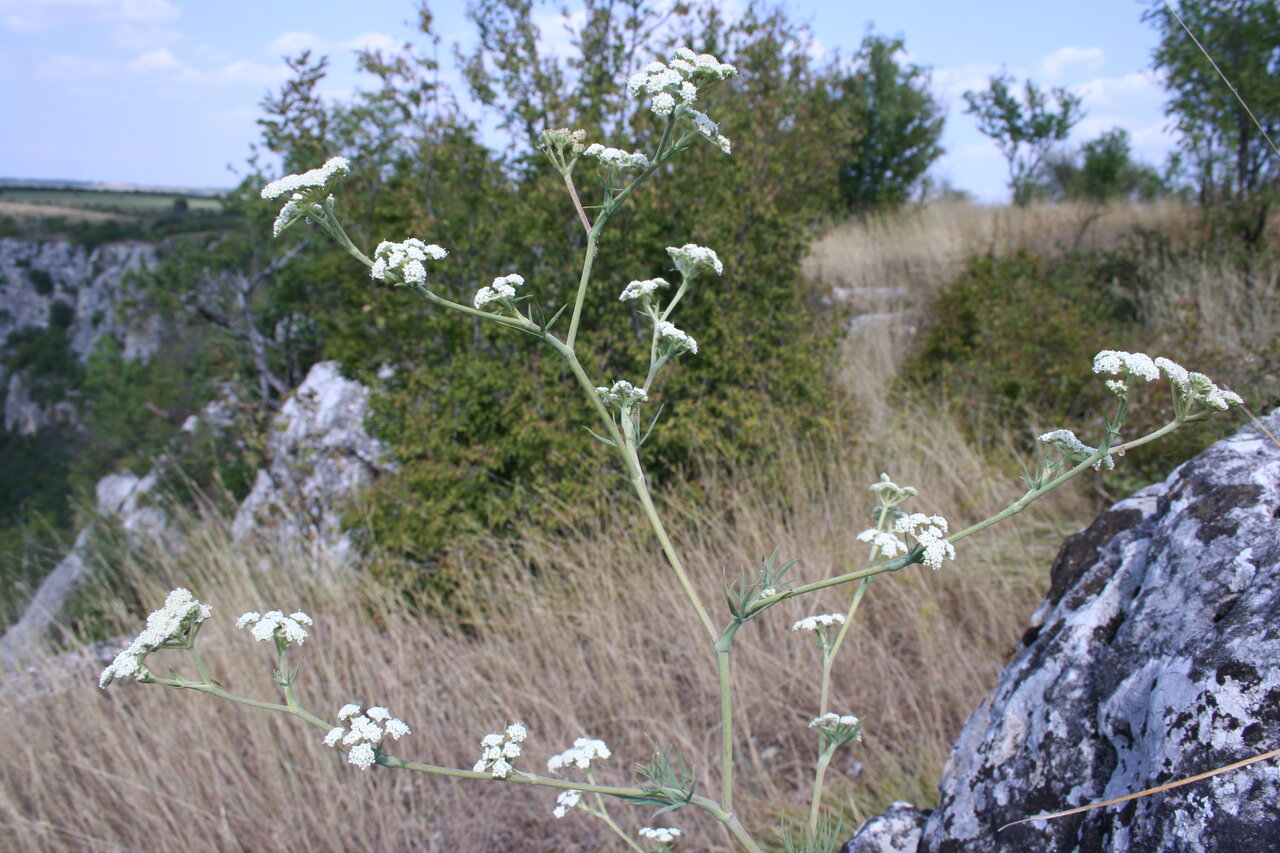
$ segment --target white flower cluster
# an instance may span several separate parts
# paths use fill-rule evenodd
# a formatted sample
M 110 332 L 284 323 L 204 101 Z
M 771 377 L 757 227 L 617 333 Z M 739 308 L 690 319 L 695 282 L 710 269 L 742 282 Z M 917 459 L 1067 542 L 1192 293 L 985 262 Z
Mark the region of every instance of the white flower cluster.
M 197 601 L 187 589 L 179 588 L 170 592 L 161 608 L 148 615 L 145 629 L 101 672 L 99 684 L 104 689 L 113 679 L 131 676 L 140 678 L 147 672 L 142 663 L 145 656 L 169 641 L 183 640 L 195 625 L 204 621 L 211 615 L 212 607 Z
M 482 755 L 473 768 L 474 772 L 488 772 L 495 778 L 507 778 L 513 768 L 511 761 L 520 755 L 522 750 L 519 744 L 527 738 L 527 730 L 523 723 L 517 722 L 509 725 L 503 733 L 486 734 L 481 741 Z
M 404 283 L 411 285 L 423 285 L 426 281 L 425 260 L 440 260 L 448 256 L 448 251 L 436 244 L 426 244 L 415 238 L 410 238 L 400 243 L 384 241 L 377 246 L 374 255 L 374 262 L 370 270 L 370 277 L 376 280 L 386 281 L 392 272 L 398 273 Z
M 824 728 L 833 728 L 839 726 L 852 727 L 857 726 L 860 721 L 858 717 L 851 715 L 838 715 L 832 712 L 828 712 L 812 720 L 809 724 L 809 728 L 821 727 Z
M 680 247 L 668 247 L 667 251 L 675 263 L 678 270 L 686 280 L 692 279 L 701 273 L 713 271 L 717 275 L 721 275 L 723 271 L 723 264 L 713 250 L 693 244 L 686 244 Z
M 266 185 L 261 192 L 262 199 L 275 199 L 289 194 L 288 199 L 275 220 L 273 232 L 276 237 L 300 218 L 309 214 L 320 212 L 320 205 L 329 194 L 332 184 L 350 171 L 348 159 L 334 156 L 321 167 L 300 174 L 285 176 Z
M 803 630 L 814 631 L 834 625 L 842 625 L 845 621 L 844 615 L 835 613 L 807 617 L 798 621 L 793 625 L 792 630 L 797 631 Z
M 332 182 L 350 172 L 349 159 L 342 157 L 333 157 L 320 167 L 300 174 L 285 176 L 266 185 L 261 192 L 261 197 L 266 200 L 275 199 L 288 194 L 294 194 L 294 198 L 298 198 L 301 193 L 317 189 L 325 191 L 330 187 Z
M 670 352 L 676 354 L 686 351 L 697 355 L 698 349 L 697 341 L 668 321 L 659 321 L 656 327 L 659 337 L 664 340 L 670 342 Z
M 695 127 L 702 135 L 715 144 L 727 155 L 732 153 L 732 144 L 730 140 L 719 133 L 719 125 L 703 113 L 689 108 L 684 115 L 693 123 Z
M 1038 437 L 1038 441 L 1048 444 L 1062 452 L 1067 459 L 1076 462 L 1083 461 L 1096 452 L 1096 448 L 1090 447 L 1079 440 L 1071 430 L 1061 429 L 1049 432 Z M 1114 469 L 1115 463 L 1111 456 L 1107 455 L 1097 461 L 1093 466 L 1095 470 L 1100 470 L 1104 466 L 1110 470 Z
M 1094 358 L 1093 367 L 1094 372 L 1099 373 L 1119 374 L 1126 373 L 1149 381 L 1153 381 L 1159 378 L 1159 371 L 1153 360 L 1145 354 L 1120 351 L 1109 351 L 1105 350 L 1098 353 Z
M 857 540 L 871 545 L 878 550 L 881 556 L 891 559 L 899 555 L 906 555 L 910 549 L 901 539 L 886 531 L 879 531 L 873 528 L 864 531 L 857 536 Z
M 286 617 L 282 611 L 276 610 L 262 614 L 250 611 L 242 615 L 235 623 L 235 628 L 243 628 L 252 625 L 250 632 L 257 641 L 266 641 L 278 636 L 288 643 L 302 644 L 308 635 L 302 625 L 312 626 L 313 620 L 305 613 L 300 611 L 293 613 Z
M 596 142 L 583 150 L 583 156 L 598 158 L 601 164 L 612 169 L 622 169 L 626 168 L 643 169 L 650 165 L 650 161 L 644 154 L 639 152 L 629 153 L 623 150 L 605 146 Z
M 601 397 L 603 402 L 607 405 L 611 404 L 624 411 L 630 410 L 636 403 L 645 402 L 648 398 L 647 393 L 641 388 L 635 387 L 627 380 L 618 380 L 610 387 L 598 386 L 595 390 Z
M 682 834 L 680 829 L 676 828 L 661 828 L 643 827 L 638 832 L 640 837 L 666 844 L 670 844 L 675 842 L 676 838 Z
M 924 549 L 922 563 L 936 570 L 941 568 L 943 558 L 955 560 L 954 547 L 943 538 L 948 529 L 948 522 L 940 516 L 927 516 L 921 513 L 913 513 L 899 518 L 894 525 L 895 532 L 912 536 Z
M 505 276 L 495 278 L 490 286 L 483 287 L 477 293 L 472 304 L 478 310 L 489 303 L 514 298 L 516 294 L 516 288 L 523 286 L 525 282 L 524 278 L 518 274 L 513 273 Z
M 375 749 L 386 736 L 396 740 L 412 732 L 407 725 L 395 717 L 384 707 L 375 706 L 362 713 L 358 704 L 346 704 L 338 712 L 339 721 L 348 721 L 349 730 L 339 726 L 331 729 L 324 738 L 325 745 L 336 748 L 339 742 L 348 747 L 348 763 L 367 770 L 376 760 Z
M 659 287 L 669 287 L 669 283 L 664 278 L 655 278 L 647 280 L 630 282 L 620 295 L 619 300 L 624 301 L 640 300 L 645 297 L 650 297 Z
M 598 758 L 602 760 L 611 757 L 611 753 L 606 744 L 603 740 L 582 737 L 576 739 L 572 748 L 550 758 L 547 763 L 548 772 L 557 772 L 567 767 L 575 767 L 579 769 L 589 769 L 592 761 Z
M 886 473 L 882 473 L 878 482 L 874 483 L 869 487 L 883 506 L 894 506 L 918 494 L 916 489 L 911 487 L 901 487 L 891 481 Z
M 566 128 L 559 129 L 548 129 L 541 131 L 542 143 L 541 148 L 550 148 L 562 154 L 567 151 L 572 155 L 577 155 L 583 153 L 586 130 L 570 130 Z
M 553 815 L 558 819 L 564 817 L 567 811 L 578 805 L 582 795 L 581 791 L 574 789 L 570 789 L 560 793 L 557 798 L 557 805 L 553 810 Z
M 1224 411 L 1233 405 L 1243 405 L 1243 400 L 1239 395 L 1217 385 L 1204 374 L 1196 372 L 1191 372 L 1169 359 L 1158 357 L 1153 363 L 1167 375 L 1176 393 L 1185 401 L 1195 407 L 1209 408 Z
M 659 116 L 670 116 L 679 105 L 684 107 L 684 114 L 702 134 L 715 143 L 727 154 L 731 148 L 731 142 L 719 134 L 717 125 L 703 114 L 691 108 L 698 95 L 698 84 L 704 81 L 722 80 L 737 74 L 737 69 L 733 65 L 721 62 L 711 54 L 697 54 L 686 46 L 677 50 L 675 56 L 667 63 L 653 62 L 629 79 L 627 89 L 631 95 L 647 94 L 651 96 L 650 111 Z

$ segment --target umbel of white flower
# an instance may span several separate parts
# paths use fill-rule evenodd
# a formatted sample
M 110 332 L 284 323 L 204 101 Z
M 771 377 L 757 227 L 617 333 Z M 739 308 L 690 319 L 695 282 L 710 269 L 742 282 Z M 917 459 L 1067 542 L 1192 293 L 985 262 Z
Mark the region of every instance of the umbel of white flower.
M 475 308 L 479 309 L 491 303 L 501 303 L 506 300 L 512 300 L 516 294 L 516 288 L 523 286 L 525 282 L 524 278 L 518 274 L 513 273 L 505 276 L 495 278 L 490 286 L 483 287 L 477 292 L 473 303 Z
M 332 202 L 331 189 L 338 179 L 350 173 L 349 161 L 343 157 L 334 157 L 318 168 L 299 174 L 285 176 L 266 185 L 261 192 L 261 198 L 270 200 L 287 196 L 287 200 L 274 223 L 273 232 L 275 237 L 299 219 L 307 216 L 318 218 L 324 216 L 324 204 Z
M 670 844 L 675 842 L 676 838 L 682 834 L 680 829 L 676 828 L 661 828 L 643 827 L 637 832 L 641 837 L 664 844 Z
M 651 298 L 658 288 L 665 288 L 671 286 L 664 278 L 654 278 L 647 280 L 630 282 L 624 289 L 619 297 L 619 301 L 636 301 Z
M 603 740 L 582 737 L 575 740 L 573 747 L 550 758 L 547 763 L 548 772 L 558 772 L 564 768 L 575 767 L 579 769 L 589 769 L 593 760 L 599 759 L 603 760 L 611 757 L 611 753 L 606 744 Z
M 798 621 L 793 624 L 792 631 L 799 631 L 804 630 L 811 631 L 817 631 L 835 625 L 842 625 L 845 621 L 845 616 L 838 613 L 816 615 L 807 617 Z
M 142 662 L 148 654 L 167 644 L 178 645 L 186 642 L 197 625 L 208 619 L 212 612 L 212 607 L 197 601 L 187 589 L 179 588 L 170 592 L 161 608 L 148 615 L 145 629 L 126 647 L 115 658 L 101 673 L 99 684 L 103 689 L 115 679 L 131 676 L 141 680 L 150 674 Z
M 894 525 L 895 532 L 910 535 L 923 547 L 921 562 L 935 570 L 940 570 L 943 558 L 955 560 L 955 548 L 944 537 L 948 529 L 948 522 L 940 516 L 927 516 L 921 513 L 914 513 L 898 518 Z
M 1080 462 L 1088 458 L 1098 451 L 1094 448 L 1089 446 L 1080 441 L 1071 430 L 1061 429 L 1039 435 L 1038 440 L 1060 451 L 1066 459 L 1075 462 Z M 1093 466 L 1095 470 L 1099 470 L 1104 466 L 1109 469 L 1114 469 L 1115 463 L 1112 456 L 1108 455 L 1099 459 Z
M 684 352 L 689 352 L 697 355 L 698 349 L 697 341 L 672 323 L 668 321 L 659 321 L 656 326 L 657 332 L 667 354 L 674 355 Z
M 1104 350 L 1095 355 L 1093 369 L 1098 373 L 1133 376 L 1148 381 L 1157 380 L 1162 372 L 1167 376 L 1173 389 L 1175 409 L 1182 420 L 1200 420 L 1215 411 L 1226 411 L 1230 406 L 1242 405 L 1243 401 L 1237 394 L 1217 385 L 1206 375 L 1189 371 L 1177 363 L 1162 357 L 1152 358 L 1146 354 Z M 1110 381 L 1107 386 L 1120 396 L 1127 395 L 1127 383 Z
M 704 114 L 693 109 L 691 105 L 697 100 L 700 85 L 723 80 L 738 73 L 733 65 L 721 62 L 711 54 L 699 54 L 683 46 L 668 63 L 652 62 L 628 80 L 627 89 L 631 95 L 650 95 L 649 109 L 657 116 L 666 117 L 673 114 L 692 123 L 698 131 L 728 154 L 731 150 L 731 142 L 719 133 L 718 125 Z
M 339 722 L 347 721 L 349 728 L 345 729 L 341 726 L 334 727 L 325 735 L 324 744 L 336 748 L 339 743 L 348 748 L 347 757 L 348 763 L 367 770 L 376 761 L 377 751 L 385 737 L 397 740 L 411 732 L 408 726 L 400 720 L 392 716 L 389 710 L 380 706 L 371 707 L 362 714 L 359 704 L 350 703 L 343 706 L 338 713 Z
M 424 262 L 428 260 L 441 260 L 449 254 L 447 250 L 435 244 L 426 244 L 415 238 L 410 238 L 398 243 L 383 241 L 375 249 L 374 262 L 370 270 L 370 278 L 382 281 L 392 280 L 391 274 L 396 274 L 405 285 L 425 285 L 427 276 Z
M 557 804 L 552 813 L 558 819 L 563 818 L 568 811 L 578 805 L 583 792 L 575 789 L 570 789 L 561 792 L 557 798 Z
M 236 628 L 249 627 L 252 635 L 257 641 L 265 641 L 277 638 L 288 644 L 302 644 L 309 634 L 301 625 L 311 626 L 314 622 L 306 613 L 299 611 L 286 616 L 279 609 L 262 614 L 250 611 L 242 615 L 235 624 Z
M 648 394 L 641 388 L 635 386 L 627 380 L 618 380 L 610 387 L 600 386 L 595 388 L 603 403 L 617 408 L 624 412 L 629 412 L 635 405 L 648 399 Z
M 705 272 L 713 272 L 717 275 L 723 275 L 723 264 L 713 250 L 693 244 L 686 244 L 680 247 L 668 247 L 667 251 L 675 263 L 677 269 L 685 280 L 691 280 Z
M 582 153 L 582 156 L 597 158 L 602 165 L 612 170 L 631 169 L 644 169 L 650 165 L 650 161 L 644 154 L 639 152 L 629 153 L 621 149 L 606 147 L 599 143 L 595 143 L 587 147 Z
M 523 723 L 516 722 L 509 725 L 504 732 L 487 734 L 481 740 L 481 757 L 472 768 L 475 773 L 488 772 L 495 778 L 506 779 L 513 769 L 513 760 L 519 756 L 522 750 L 520 744 L 527 738 L 527 729 Z

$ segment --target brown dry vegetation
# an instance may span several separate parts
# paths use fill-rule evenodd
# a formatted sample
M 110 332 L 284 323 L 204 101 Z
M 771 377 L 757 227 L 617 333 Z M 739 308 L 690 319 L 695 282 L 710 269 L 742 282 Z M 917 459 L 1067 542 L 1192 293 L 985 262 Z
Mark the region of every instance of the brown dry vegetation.
M 480 735 L 522 718 L 531 728 L 524 766 L 536 770 L 580 735 L 605 738 L 614 752 L 596 781 L 625 784 L 653 747 L 681 746 L 699 773 L 703 793 L 718 790 L 715 666 L 697 625 L 628 496 L 602 497 L 593 524 L 554 541 L 470 544 L 472 614 L 415 618 L 350 571 L 316 579 L 305 561 L 265 547 L 232 547 L 226 524 L 213 512 L 186 520 L 185 550 L 144 550 L 114 567 L 151 607 L 174 585 L 186 585 L 216 610 L 201 639 L 208 664 L 230 690 L 274 701 L 269 650 L 229 624 L 243 610 L 300 607 L 317 618 L 313 635 L 300 650 L 299 696 L 310 709 L 329 719 L 345 701 L 386 705 L 415 730 L 392 750 L 403 758 L 470 768 Z M 0 757 L 0 848 L 24 850 L 322 850 L 545 851 L 619 849 L 605 828 L 579 813 L 558 821 L 549 815 L 555 794 L 512 784 L 459 782 L 403 772 L 355 770 L 303 723 L 192 694 L 127 682 L 97 689 L 98 663 L 64 661 L 4 685 L 0 709 L 13 734 Z M 867 719 L 866 741 L 844 749 L 829 772 L 827 805 L 854 821 L 898 797 L 926 805 L 952 739 L 992 683 L 1047 583 L 1047 569 L 1063 535 L 1088 519 L 1088 503 L 1077 486 L 962 544 L 956 562 L 935 573 L 917 566 L 874 582 L 834 673 L 833 707 Z M 853 538 L 868 525 L 869 485 L 883 471 L 921 490 L 913 509 L 944 514 L 956 525 L 979 520 L 1021 495 L 1021 484 L 988 464 L 929 401 L 898 398 L 885 391 L 903 341 L 887 324 L 872 324 L 849 339 L 830 433 L 779 440 L 780 465 L 728 473 L 701 485 L 711 499 L 696 504 L 667 489 L 664 508 L 698 589 L 721 620 L 720 584 L 779 548 L 804 580 L 858 567 L 866 552 Z M 735 674 L 740 815 L 762 841 L 781 817 L 803 815 L 815 745 L 806 724 L 816 706 L 817 651 L 789 628 L 802 615 L 844 609 L 849 591 L 780 605 L 739 632 Z M 905 287 L 911 299 L 893 310 L 920 306 L 969 251 L 1054 243 L 1054 235 L 1078 233 L 1074 212 L 941 210 L 839 230 L 816 243 L 809 271 L 820 287 Z M 655 823 L 685 827 L 682 850 L 731 850 L 718 826 L 685 809 Z M 1228 324 L 1246 307 L 1203 287 L 1204 310 Z M 649 811 L 613 804 L 610 811 L 628 829 L 653 823 Z M 1141 209 L 1117 216 L 1148 217 L 1164 228 L 1186 220 L 1173 209 Z M 1088 240 L 1123 230 L 1103 217 L 1085 229 Z M 120 632 L 136 631 L 137 617 L 120 609 Z

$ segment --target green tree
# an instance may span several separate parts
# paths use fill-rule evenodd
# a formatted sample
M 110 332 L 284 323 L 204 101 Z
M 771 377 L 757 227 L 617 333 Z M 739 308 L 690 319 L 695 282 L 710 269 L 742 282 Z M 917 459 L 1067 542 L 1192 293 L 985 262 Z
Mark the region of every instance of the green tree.
M 839 170 L 841 198 L 848 210 L 857 213 L 898 206 L 908 200 L 929 168 L 943 152 L 940 142 L 946 113 L 929 90 L 930 72 L 914 64 L 899 64 L 897 54 L 904 49 L 903 38 L 888 38 L 869 33 L 863 40 L 852 72 L 836 81 L 834 109 L 846 117 L 853 139 Z
M 1117 127 L 1084 144 L 1079 151 L 1050 154 L 1045 161 L 1040 182 L 1051 197 L 1059 199 L 1078 199 L 1104 204 L 1117 199 L 1134 199 L 1150 200 L 1169 194 L 1171 190 L 1165 178 L 1153 166 L 1133 159 L 1128 131 Z
M 1166 108 L 1182 135 L 1180 146 L 1195 183 L 1202 205 L 1225 213 L 1228 225 L 1249 247 L 1258 243 L 1265 233 L 1269 212 L 1275 202 L 1280 171 L 1280 158 L 1273 152 L 1241 100 L 1248 104 L 1259 124 L 1272 139 L 1280 138 L 1280 6 L 1273 0 L 1182 0 L 1175 11 L 1164 5 L 1155 5 L 1143 15 L 1161 36 L 1153 55 L 1153 68 L 1162 71 L 1169 97 Z M 1230 81 L 1230 86 L 1219 77 L 1205 54 L 1209 55 Z M 1179 23 L 1178 16 L 1203 47 L 1203 53 Z
M 976 116 L 980 132 L 994 140 L 1007 162 L 1010 186 L 1015 204 L 1026 205 L 1034 195 L 1035 177 L 1053 145 L 1066 139 L 1072 128 L 1083 116 L 1079 97 L 1062 88 L 1055 87 L 1045 92 L 1029 80 L 1025 81 L 1021 98 L 1013 90 L 1014 79 L 1005 72 L 990 78 L 988 89 L 980 92 L 965 91 L 966 113 Z M 1051 107 L 1050 99 L 1057 104 Z

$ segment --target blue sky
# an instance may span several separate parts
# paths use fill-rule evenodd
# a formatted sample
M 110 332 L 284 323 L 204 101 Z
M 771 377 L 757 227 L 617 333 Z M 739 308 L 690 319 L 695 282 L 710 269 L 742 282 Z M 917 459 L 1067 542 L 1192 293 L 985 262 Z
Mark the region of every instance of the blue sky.
M 360 84 L 351 51 L 360 46 L 395 47 L 412 36 L 413 0 L 362 0 L 358 2 L 275 0 L 0 0 L 0 176 L 89 180 L 169 186 L 227 187 L 238 180 L 227 166 L 241 167 L 255 138 L 259 100 L 288 77 L 281 56 L 306 47 L 331 55 L 330 95 L 345 96 Z M 1175 142 L 1163 113 L 1164 92 L 1149 68 L 1155 33 L 1139 19 L 1146 4 L 1125 0 L 1080 0 L 1070 3 L 1035 0 L 868 0 L 864 2 L 793 0 L 786 5 L 795 19 L 812 24 L 818 52 L 853 51 L 871 22 L 879 33 L 904 36 L 910 60 L 933 69 L 933 88 L 950 110 L 944 142 L 948 152 L 934 169 L 937 175 L 987 201 L 1006 201 L 1004 160 L 963 113 L 962 91 L 981 87 L 1001 67 L 1044 85 L 1065 86 L 1082 95 L 1087 113 L 1071 140 L 1078 143 L 1117 125 L 1130 130 L 1137 155 L 1159 165 Z M 432 3 L 437 31 L 447 44 L 471 40 L 463 0 Z M 556 3 L 538 7 L 548 41 L 563 39 Z M 725 0 L 731 12 L 743 0 Z

